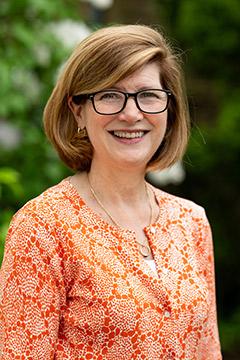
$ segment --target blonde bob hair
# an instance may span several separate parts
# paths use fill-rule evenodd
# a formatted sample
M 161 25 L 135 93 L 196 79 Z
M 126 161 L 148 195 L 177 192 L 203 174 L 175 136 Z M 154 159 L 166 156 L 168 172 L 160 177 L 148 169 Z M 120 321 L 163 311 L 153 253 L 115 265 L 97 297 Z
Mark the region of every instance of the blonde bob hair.
M 77 132 L 77 123 L 68 105 L 69 98 L 74 95 L 87 95 L 111 87 L 119 81 L 125 78 L 145 64 L 153 61 L 159 64 L 159 76 L 163 88 L 172 91 L 168 110 L 167 130 L 164 138 L 157 151 L 147 165 L 146 171 L 169 167 L 183 156 L 188 141 L 189 129 L 189 123 L 188 108 L 184 90 L 182 73 L 178 55 L 174 53 L 165 38 L 159 31 L 144 25 L 119 25 L 102 28 L 96 31 L 86 38 L 77 46 L 68 60 L 46 105 L 44 112 L 44 126 L 46 134 L 56 149 L 60 157 L 67 166 L 76 171 L 89 171 L 93 153 L 93 149 L 86 132 Z

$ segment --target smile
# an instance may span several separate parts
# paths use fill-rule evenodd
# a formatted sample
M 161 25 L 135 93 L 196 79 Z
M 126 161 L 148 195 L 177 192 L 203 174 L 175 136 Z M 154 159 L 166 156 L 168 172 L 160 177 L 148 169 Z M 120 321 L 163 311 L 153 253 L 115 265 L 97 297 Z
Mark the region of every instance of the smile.
M 131 139 L 142 138 L 146 133 L 146 131 L 115 131 L 111 131 L 110 133 L 115 136 L 119 138 Z

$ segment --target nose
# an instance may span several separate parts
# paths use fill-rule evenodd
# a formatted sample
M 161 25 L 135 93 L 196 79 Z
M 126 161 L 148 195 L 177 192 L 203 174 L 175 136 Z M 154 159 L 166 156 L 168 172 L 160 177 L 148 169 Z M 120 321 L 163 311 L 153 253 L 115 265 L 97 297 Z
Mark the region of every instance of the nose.
M 122 111 L 119 115 L 120 120 L 126 121 L 130 123 L 134 123 L 140 120 L 144 117 L 142 112 L 138 109 L 136 102 L 136 101 L 133 97 L 129 97 L 127 100 L 126 105 Z

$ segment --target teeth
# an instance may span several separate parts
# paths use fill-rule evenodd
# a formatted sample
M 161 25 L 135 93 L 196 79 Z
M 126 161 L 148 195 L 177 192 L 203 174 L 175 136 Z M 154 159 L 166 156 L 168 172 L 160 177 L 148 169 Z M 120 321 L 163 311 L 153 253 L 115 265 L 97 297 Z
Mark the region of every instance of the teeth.
M 118 137 L 123 138 L 133 139 L 134 138 L 139 138 L 143 136 L 144 134 L 144 132 L 142 131 L 133 132 L 117 131 L 113 131 L 113 134 Z

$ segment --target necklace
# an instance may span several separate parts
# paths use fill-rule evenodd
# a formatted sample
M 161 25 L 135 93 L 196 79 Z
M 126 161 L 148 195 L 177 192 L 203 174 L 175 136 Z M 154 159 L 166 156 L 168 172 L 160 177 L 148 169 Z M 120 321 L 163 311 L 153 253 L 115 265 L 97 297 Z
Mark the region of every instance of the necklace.
M 105 207 L 97 195 L 91 184 L 88 174 L 87 175 L 88 181 L 90 190 L 94 198 L 100 207 L 101 207 L 111 220 L 113 224 L 120 228 L 121 228 L 121 225 L 116 221 Z M 138 243 L 138 248 L 139 252 L 143 257 L 147 258 L 151 253 L 151 251 L 149 245 L 141 243 L 136 239 L 137 245 Z M 152 223 L 153 219 L 153 211 L 151 201 L 150 202 L 149 190 L 145 182 L 145 186 L 148 200 L 150 207 L 150 224 Z

